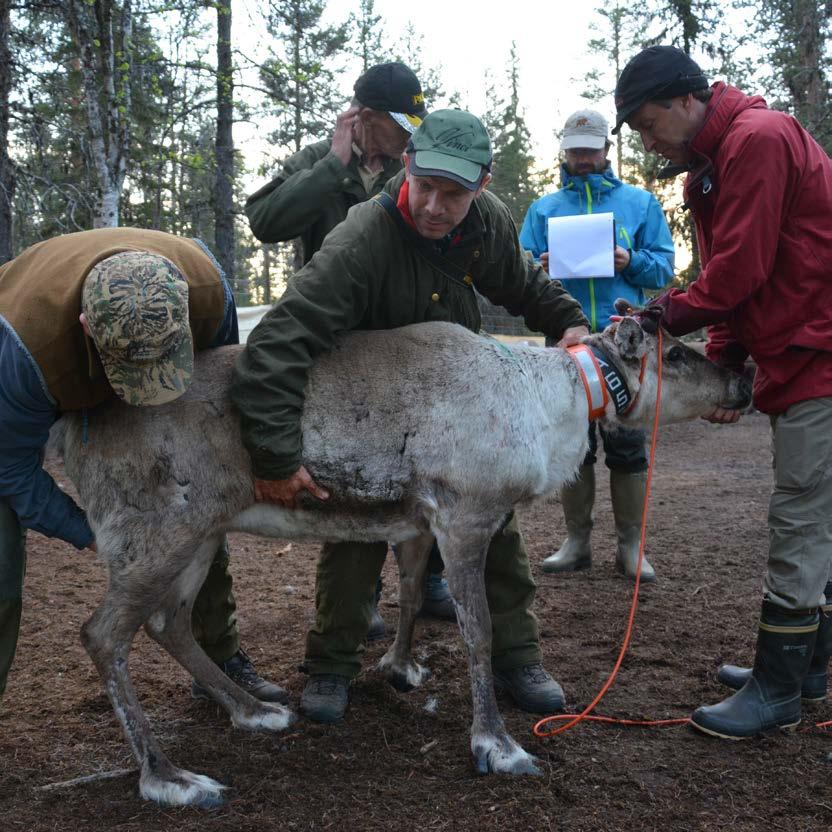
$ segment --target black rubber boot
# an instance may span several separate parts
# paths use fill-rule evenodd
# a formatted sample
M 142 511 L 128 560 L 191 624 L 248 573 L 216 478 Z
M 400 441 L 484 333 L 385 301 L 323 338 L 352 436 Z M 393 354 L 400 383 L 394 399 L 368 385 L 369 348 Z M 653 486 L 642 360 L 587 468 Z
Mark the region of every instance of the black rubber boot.
M 718 704 L 697 708 L 691 719 L 692 726 L 705 733 L 723 738 L 738 740 L 796 726 L 801 720 L 801 688 L 808 671 L 816 640 L 819 619 L 817 611 L 787 611 L 764 600 L 760 621 L 755 662 L 750 678 L 738 692 Z
M 801 688 L 801 700 L 806 703 L 815 703 L 822 702 L 827 698 L 829 661 L 832 656 L 832 582 L 828 582 L 825 592 L 827 603 L 821 610 L 819 626 L 813 654 L 808 671 Z M 720 682 L 735 690 L 742 688 L 751 676 L 752 669 L 731 665 L 723 665 L 718 669 L 717 677 Z

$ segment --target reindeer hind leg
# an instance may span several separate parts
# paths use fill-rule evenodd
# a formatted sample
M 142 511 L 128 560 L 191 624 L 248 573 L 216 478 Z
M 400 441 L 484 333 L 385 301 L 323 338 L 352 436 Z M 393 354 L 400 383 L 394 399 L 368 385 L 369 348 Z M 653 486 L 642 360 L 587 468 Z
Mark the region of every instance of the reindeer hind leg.
M 109 588 L 101 604 L 81 629 L 82 642 L 96 667 L 141 771 L 139 787 L 142 797 L 164 806 L 192 805 L 203 808 L 213 808 L 224 803 L 223 792 L 226 787 L 210 778 L 175 767 L 161 749 L 138 699 L 129 671 L 128 655 L 135 635 L 140 626 L 153 612 L 178 571 L 177 558 L 173 557 L 167 561 L 167 569 L 156 570 L 148 558 L 144 568 L 121 568 L 117 561 L 111 559 Z
M 292 710 L 276 703 L 261 702 L 232 682 L 206 654 L 194 638 L 191 627 L 191 614 L 194 600 L 203 583 L 217 549 L 221 544 L 221 537 L 212 537 L 201 544 L 195 557 L 181 573 L 165 595 L 162 603 L 145 624 L 146 632 L 160 645 L 211 694 L 212 698 L 229 713 L 235 727 L 248 730 L 282 731 L 295 720 Z

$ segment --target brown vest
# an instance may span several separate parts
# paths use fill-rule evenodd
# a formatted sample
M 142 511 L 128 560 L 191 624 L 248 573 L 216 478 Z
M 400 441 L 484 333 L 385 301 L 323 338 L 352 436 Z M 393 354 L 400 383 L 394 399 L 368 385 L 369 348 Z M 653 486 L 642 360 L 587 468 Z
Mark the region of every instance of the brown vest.
M 216 266 L 196 241 L 157 231 L 128 228 L 106 228 L 63 235 L 38 243 L 0 267 L 0 313 L 13 328 L 40 368 L 49 391 L 62 411 L 92 407 L 113 395 L 95 349 L 86 337 L 79 321 L 82 287 L 89 272 L 100 261 L 122 251 L 146 251 L 166 257 L 178 267 L 189 284 L 189 317 L 196 350 L 209 346 L 223 321 L 225 305 L 223 286 Z

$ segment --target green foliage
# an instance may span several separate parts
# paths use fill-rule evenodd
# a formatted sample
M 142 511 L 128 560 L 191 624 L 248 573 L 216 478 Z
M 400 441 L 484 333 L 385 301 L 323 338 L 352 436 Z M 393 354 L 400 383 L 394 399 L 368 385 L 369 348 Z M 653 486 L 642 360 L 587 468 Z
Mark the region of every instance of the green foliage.
M 515 43 L 511 47 L 506 77 L 508 84 L 508 95 L 502 99 L 492 87 L 487 98 L 494 103 L 484 121 L 491 136 L 494 155 L 492 175 L 493 179 L 490 188 L 509 208 L 516 224 L 520 226 L 530 204 L 538 197 L 537 182 L 533 174 L 534 158 L 531 148 L 531 140 L 519 100 L 518 82 L 519 64 Z
M 321 21 L 325 5 L 321 0 L 270 0 L 268 8 L 267 29 L 275 41 L 271 57 L 261 66 L 261 79 L 271 98 L 272 112 L 279 125 L 270 137 L 271 141 L 288 152 L 298 150 L 311 138 L 321 138 L 332 132 L 336 116 L 344 107 L 343 97 L 338 93 L 337 76 L 337 63 L 343 56 L 343 51 L 348 39 L 349 27 L 347 23 L 334 26 L 324 26 Z

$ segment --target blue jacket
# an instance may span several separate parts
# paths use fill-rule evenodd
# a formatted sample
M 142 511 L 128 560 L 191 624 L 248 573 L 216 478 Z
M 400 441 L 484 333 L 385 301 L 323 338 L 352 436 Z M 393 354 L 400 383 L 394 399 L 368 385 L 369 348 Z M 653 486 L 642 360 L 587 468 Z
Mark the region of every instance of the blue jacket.
M 604 173 L 585 176 L 571 176 L 562 164 L 560 190 L 540 198 L 529 207 L 520 234 L 520 244 L 537 258 L 548 249 L 547 227 L 549 217 L 610 212 L 614 214 L 616 231 L 616 244 L 628 250 L 631 258 L 627 267 L 612 279 L 576 278 L 563 280 L 564 286 L 580 303 L 595 332 L 608 326 L 610 315 L 615 314 L 614 301 L 619 297 L 627 299 L 634 305 L 643 305 L 645 300 L 644 289 L 660 289 L 672 279 L 674 266 L 674 244 L 660 204 L 648 191 L 622 183 L 608 166 Z
M 42 466 L 43 451 L 52 425 L 61 415 L 44 381 L 40 369 L 10 324 L 0 314 L 0 500 L 5 501 L 16 514 L 21 525 L 48 536 L 62 539 L 81 549 L 92 543 L 93 535 L 84 513 L 67 494 L 62 491 Z M 225 316 L 212 346 L 239 343 L 235 300 L 221 271 L 225 295 Z

